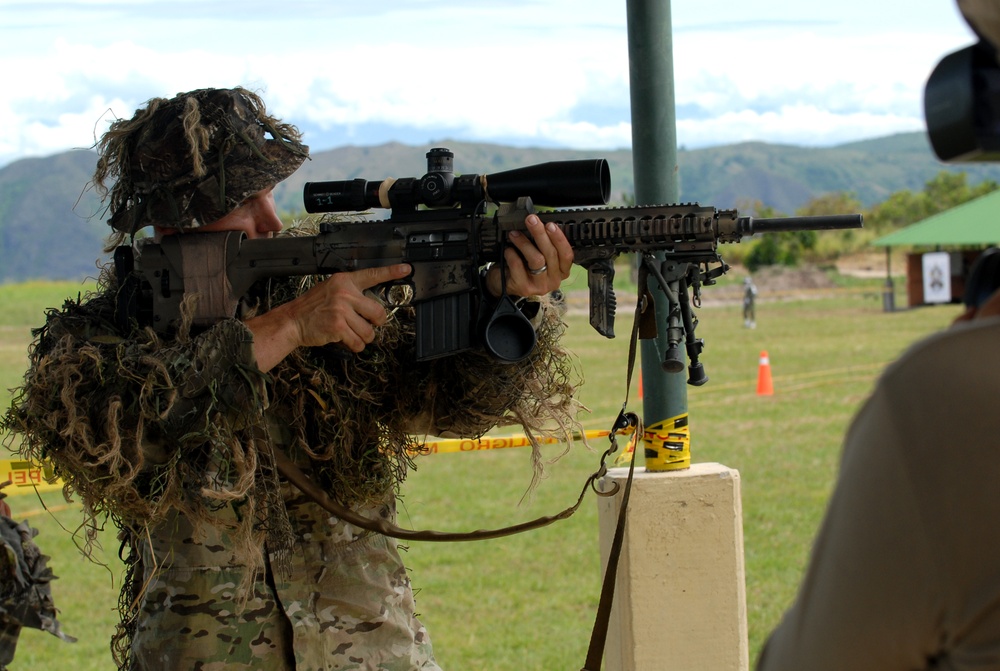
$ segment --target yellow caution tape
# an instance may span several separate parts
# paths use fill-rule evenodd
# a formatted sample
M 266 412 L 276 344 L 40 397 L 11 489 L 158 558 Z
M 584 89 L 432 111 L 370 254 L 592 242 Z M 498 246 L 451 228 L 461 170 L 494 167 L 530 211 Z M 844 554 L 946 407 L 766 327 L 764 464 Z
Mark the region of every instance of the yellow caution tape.
M 654 425 L 646 427 L 643 437 L 643 442 L 645 446 L 646 471 L 661 471 L 682 470 L 690 467 L 691 460 L 690 447 L 690 430 L 687 412 Z
M 9 496 L 39 492 L 59 490 L 63 487 L 63 482 L 55 478 L 50 466 L 40 466 L 32 462 L 20 460 L 0 460 L 0 483 L 10 480 L 11 484 L 3 488 L 3 492 Z
M 425 442 L 413 453 L 417 455 L 471 452 L 531 446 L 531 440 L 526 436 L 520 435 L 505 437 L 485 437 L 478 439 L 444 439 Z M 589 430 L 582 433 L 587 439 L 605 437 L 609 435 L 609 431 Z M 544 437 L 537 439 L 539 443 L 551 444 L 567 442 L 561 439 Z M 576 433 L 572 438 L 579 439 L 582 434 Z
M 0 460 L 0 483 L 8 479 L 13 483 L 3 489 L 4 493 L 11 495 L 58 490 L 64 485 L 61 480 L 55 479 L 51 467 L 43 467 L 27 461 L 11 460 Z M 531 446 L 531 440 L 524 434 L 504 437 L 485 437 L 478 439 L 446 439 L 427 441 L 411 453 L 416 456 L 428 454 L 462 453 Z M 577 441 L 582 437 L 589 439 L 609 436 L 609 431 L 597 430 L 588 430 L 581 433 L 573 433 L 572 438 Z M 546 437 L 536 439 L 543 444 L 553 444 L 567 442 L 562 439 Z

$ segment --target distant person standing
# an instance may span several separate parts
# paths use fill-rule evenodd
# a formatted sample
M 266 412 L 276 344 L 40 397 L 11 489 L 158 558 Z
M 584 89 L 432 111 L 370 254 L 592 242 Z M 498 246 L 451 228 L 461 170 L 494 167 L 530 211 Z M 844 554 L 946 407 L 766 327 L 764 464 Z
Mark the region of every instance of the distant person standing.
M 751 277 L 747 276 L 744 280 L 743 305 L 743 319 L 745 328 L 755 328 L 756 324 L 755 313 L 755 300 L 757 293 L 757 288 Z

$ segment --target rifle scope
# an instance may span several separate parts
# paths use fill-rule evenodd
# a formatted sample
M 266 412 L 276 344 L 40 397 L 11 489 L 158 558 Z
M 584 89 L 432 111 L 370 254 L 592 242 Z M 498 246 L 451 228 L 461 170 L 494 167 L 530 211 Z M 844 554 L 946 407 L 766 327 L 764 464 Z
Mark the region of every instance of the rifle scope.
M 303 195 L 305 208 L 308 213 L 360 211 L 372 208 L 414 209 L 418 206 L 439 207 L 473 207 L 482 201 L 509 202 L 528 195 L 535 204 L 552 207 L 603 205 L 607 203 L 610 195 L 610 171 L 606 159 L 554 161 L 486 175 L 455 175 L 453 171 L 453 152 L 444 148 L 433 148 L 427 153 L 428 173 L 419 178 L 404 178 L 369 181 L 362 179 L 305 183 Z

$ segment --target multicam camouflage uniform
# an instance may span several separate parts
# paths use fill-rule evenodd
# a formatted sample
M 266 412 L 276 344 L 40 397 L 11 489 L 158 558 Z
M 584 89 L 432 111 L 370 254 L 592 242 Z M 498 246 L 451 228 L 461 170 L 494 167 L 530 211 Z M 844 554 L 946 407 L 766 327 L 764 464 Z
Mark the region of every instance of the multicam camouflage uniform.
M 143 566 L 159 565 L 145 574 L 151 581 L 146 588 L 132 646 L 137 668 L 257 669 L 295 670 L 356 669 L 407 671 L 414 669 L 437 669 L 428 634 L 416 617 L 409 578 L 392 539 L 358 529 L 331 516 L 284 486 L 296 541 L 287 574 L 270 567 L 254 581 L 250 596 L 240 592 L 249 567 L 232 551 L 233 539 L 213 526 L 203 530 L 196 544 L 190 540 L 198 535 L 182 515 L 172 515 L 162 527 L 151 531 L 149 544 L 143 546 Z M 364 510 L 365 515 L 395 519 L 391 502 Z
M 121 330 L 115 319 L 118 280 L 106 269 L 97 292 L 51 311 L 31 350 L 31 367 L 2 424 L 21 438 L 22 456 L 49 460 L 81 500 L 94 528 L 108 515 L 120 525 L 128 573 L 121 597 L 122 624 L 112 648 L 122 669 L 358 669 L 388 671 L 437 668 L 427 633 L 416 617 L 409 581 L 394 540 L 352 527 L 321 509 L 277 476 L 273 449 L 281 447 L 332 497 L 372 518 L 394 519 L 394 493 L 411 465 L 412 434 L 477 436 L 498 424 L 521 424 L 531 433 L 572 423 L 575 372 L 570 357 L 557 344 L 563 328 L 554 311 L 541 309 L 535 317 L 540 342 L 528 360 L 500 367 L 481 350 L 418 364 L 413 358 L 413 324 L 407 309 L 398 310 L 363 353 L 347 360 L 332 346 L 297 350 L 265 375 L 255 366 L 251 333 L 239 318 L 225 319 L 197 334 L 182 331 L 166 342 L 149 329 Z M 247 196 L 289 175 L 306 156 L 296 131 L 267 116 L 252 93 L 196 91 L 169 101 L 155 101 L 106 135 L 95 181 L 119 177 L 110 195 L 113 226 L 124 234 L 155 222 L 187 229 L 215 220 Z M 259 283 L 252 293 L 249 310 L 265 311 L 304 292 L 319 277 Z M 184 163 L 177 134 L 184 132 L 204 170 L 195 180 L 175 166 Z M 225 179 L 205 167 L 225 165 Z M 264 155 L 266 169 L 253 170 Z

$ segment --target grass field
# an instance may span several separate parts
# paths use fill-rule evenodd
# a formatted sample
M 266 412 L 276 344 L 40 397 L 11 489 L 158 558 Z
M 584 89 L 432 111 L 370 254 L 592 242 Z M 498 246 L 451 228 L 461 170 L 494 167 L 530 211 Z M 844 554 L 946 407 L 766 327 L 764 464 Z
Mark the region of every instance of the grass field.
M 742 485 L 750 645 L 752 658 L 793 596 L 835 475 L 842 434 L 882 369 L 916 339 L 946 326 L 959 310 L 954 305 L 883 313 L 878 280 L 838 292 L 778 301 L 761 296 L 756 330 L 743 329 L 738 306 L 707 306 L 700 310 L 698 334 L 707 343 L 702 359 L 711 380 L 702 388 L 688 388 L 694 462 L 721 462 L 740 471 Z M 578 669 L 582 665 L 597 603 L 600 580 L 596 506 L 592 496 L 572 519 L 513 538 L 475 543 L 413 543 L 404 555 L 412 571 L 420 609 L 443 668 L 477 671 Z M 462 530 L 500 526 L 562 509 L 574 500 L 586 476 L 597 466 L 597 454 L 580 445 L 548 468 L 548 476 L 529 497 L 523 498 L 532 473 L 527 449 L 423 457 L 405 487 L 401 503 L 401 524 L 412 527 Z M 103 534 L 103 566 L 80 558 L 71 534 L 78 523 L 77 509 L 56 493 L 8 498 L 18 519 L 27 517 L 40 532 L 37 540 L 60 579 L 53 586 L 65 630 L 81 640 L 71 646 L 38 631 L 24 631 L 12 669 L 110 669 L 108 642 L 114 623 L 120 564 L 113 529 Z M 627 339 L 604 340 L 589 327 L 584 316 L 571 315 L 567 341 L 579 358 L 586 382 L 579 396 L 591 412 L 581 418 L 587 428 L 607 430 L 624 400 Z M 21 378 L 31 326 L 39 324 L 42 309 L 81 289 L 71 285 L 0 285 L 0 401 L 6 408 L 9 390 Z M 775 388 L 772 398 L 755 395 L 760 351 L 769 352 Z M 622 309 L 618 333 L 628 334 L 628 314 Z M 642 409 L 633 387 L 631 409 Z M 663 641 L 664 655 L 669 655 L 669 640 Z

